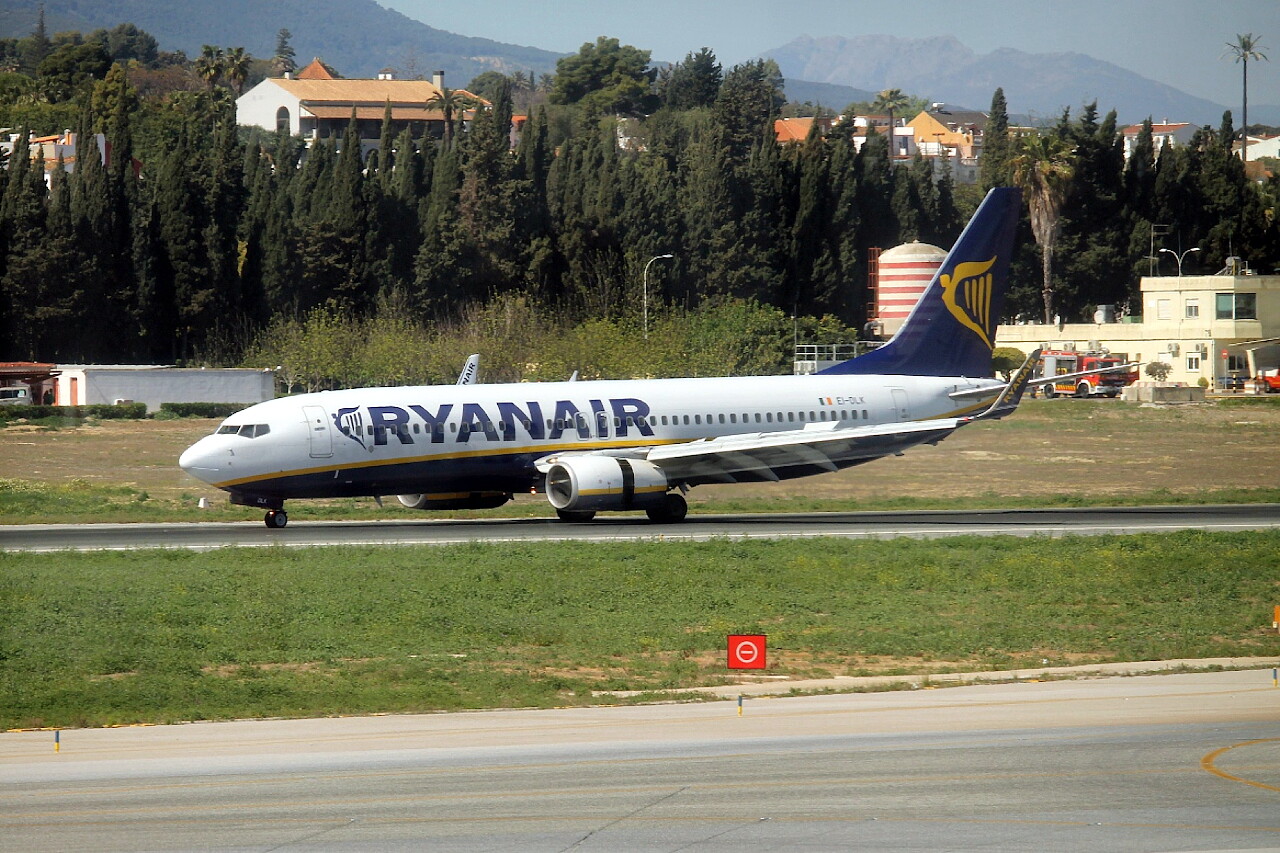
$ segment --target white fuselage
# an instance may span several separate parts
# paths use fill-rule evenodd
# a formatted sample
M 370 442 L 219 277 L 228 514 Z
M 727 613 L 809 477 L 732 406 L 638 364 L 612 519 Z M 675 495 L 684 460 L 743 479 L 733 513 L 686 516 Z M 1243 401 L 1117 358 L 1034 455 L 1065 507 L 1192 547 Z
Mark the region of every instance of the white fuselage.
M 489 490 L 526 491 L 540 487 L 535 461 L 553 454 L 658 446 L 726 436 L 880 424 L 959 416 L 982 409 L 1002 387 L 993 380 L 953 377 L 815 375 L 367 388 L 307 394 L 256 404 L 227 419 L 216 433 L 201 440 L 183 454 L 179 465 L 195 477 L 225 490 L 277 499 Z M 950 393 L 992 387 L 991 396 L 952 398 Z

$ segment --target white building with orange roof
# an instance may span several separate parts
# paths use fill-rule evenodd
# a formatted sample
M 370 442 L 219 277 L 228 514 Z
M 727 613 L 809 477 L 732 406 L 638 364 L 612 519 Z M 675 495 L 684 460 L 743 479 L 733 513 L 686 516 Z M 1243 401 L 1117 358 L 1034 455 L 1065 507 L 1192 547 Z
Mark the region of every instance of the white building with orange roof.
M 78 156 L 75 132 L 68 130 L 61 133 L 44 136 L 28 135 L 28 150 L 31 161 L 39 159 L 43 162 L 45 185 L 51 185 L 53 172 L 60 166 L 68 174 L 75 171 Z M 100 161 L 105 165 L 110 164 L 111 146 L 103 134 L 97 133 L 94 138 Z M 20 134 L 6 131 L 4 138 L 0 143 L 0 151 L 6 157 L 11 156 L 18 144 Z M 135 175 L 139 173 L 141 165 L 135 158 L 133 162 Z
M 804 142 L 816 122 L 820 133 L 824 134 L 830 131 L 835 119 L 831 117 L 794 117 L 774 119 L 774 129 L 776 141 L 780 144 L 795 144 Z
M 443 134 L 444 114 L 437 108 L 427 104 L 444 89 L 443 72 L 437 72 L 432 80 L 398 80 L 385 71 L 377 79 L 345 79 L 338 76 L 317 58 L 295 75 L 266 79 L 237 99 L 237 121 L 239 125 L 258 127 L 272 133 L 280 131 L 310 139 L 323 139 L 344 134 L 354 112 L 361 140 L 378 140 L 386 110 L 390 105 L 393 134 L 409 128 L 416 137 L 426 131 L 437 137 Z M 472 109 L 454 119 L 468 120 L 475 114 Z M 468 92 L 458 90 L 478 103 L 487 103 Z
M 906 126 L 912 135 L 914 146 L 935 164 L 935 175 L 940 175 L 942 162 L 946 161 L 954 181 L 964 184 L 976 183 L 979 176 L 979 159 L 983 146 L 985 129 L 989 116 L 984 112 L 956 109 L 940 103 L 935 103 L 909 121 Z
M 1186 122 L 1171 123 L 1166 119 L 1160 123 L 1152 123 L 1152 141 L 1155 154 L 1158 158 L 1161 149 L 1167 144 L 1171 147 L 1188 144 L 1200 127 Z M 1122 131 L 1124 151 L 1126 162 L 1132 154 L 1142 130 L 1142 124 L 1127 127 Z

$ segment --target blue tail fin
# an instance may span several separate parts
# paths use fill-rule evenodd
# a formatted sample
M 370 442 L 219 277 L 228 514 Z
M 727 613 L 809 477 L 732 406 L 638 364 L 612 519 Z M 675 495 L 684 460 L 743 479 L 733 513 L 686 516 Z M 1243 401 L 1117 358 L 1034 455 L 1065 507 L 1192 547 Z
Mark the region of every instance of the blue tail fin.
M 1014 236 L 1020 213 L 1020 191 L 1011 187 L 991 189 L 901 328 L 888 343 L 868 354 L 822 369 L 823 374 L 878 374 L 985 377 L 992 375 L 992 355 L 996 328 L 1002 313 Z

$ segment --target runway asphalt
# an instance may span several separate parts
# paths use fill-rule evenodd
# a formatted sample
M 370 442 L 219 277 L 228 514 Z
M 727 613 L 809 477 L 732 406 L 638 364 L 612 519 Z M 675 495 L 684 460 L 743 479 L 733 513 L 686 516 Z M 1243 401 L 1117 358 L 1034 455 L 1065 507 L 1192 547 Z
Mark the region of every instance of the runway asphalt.
M 285 721 L 264 721 L 65 731 L 55 753 L 52 731 L 0 734 L 0 846 L 13 850 L 663 850 L 1255 850 L 1280 848 L 1280 694 L 1269 669 L 1086 680 L 1012 683 L 933 690 L 745 700 L 688 704 Z
M 1226 531 L 1273 529 L 1280 526 L 1280 506 L 1273 504 L 903 512 L 797 513 L 724 515 L 694 514 L 681 524 L 651 524 L 641 516 L 603 515 L 590 523 L 568 524 L 551 518 L 523 519 L 442 520 L 423 517 L 385 521 L 307 521 L 304 507 L 295 512 L 288 527 L 274 531 L 256 522 L 228 523 L 45 525 L 0 525 L 0 551 L 117 550 L 156 547 L 199 549 L 268 546 L 455 544 L 473 542 L 693 540 L 715 538 L 783 538 L 833 536 L 852 538 L 937 537 L 960 535 L 1050 536 L 1120 534 L 1192 529 Z

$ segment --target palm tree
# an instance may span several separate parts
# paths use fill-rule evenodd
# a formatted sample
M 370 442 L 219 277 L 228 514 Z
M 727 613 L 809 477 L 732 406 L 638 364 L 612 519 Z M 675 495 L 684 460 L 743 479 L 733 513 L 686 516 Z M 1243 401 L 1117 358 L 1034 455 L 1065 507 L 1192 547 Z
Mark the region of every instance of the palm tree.
M 1035 134 L 1020 138 L 1016 152 L 1010 163 L 1014 185 L 1023 191 L 1028 203 L 1033 234 L 1042 251 L 1043 284 L 1042 289 L 1046 325 L 1054 322 L 1053 308 L 1052 261 L 1054 248 L 1060 229 L 1060 214 L 1074 176 L 1074 166 L 1071 159 L 1072 151 L 1066 140 L 1054 134 Z
M 235 88 L 238 96 L 243 94 L 243 89 L 249 75 L 252 58 L 243 47 L 236 47 L 227 49 L 224 58 L 224 73 L 227 79 Z
M 203 80 L 207 88 L 211 91 L 217 83 L 218 78 L 222 76 L 225 66 L 225 59 L 222 49 L 207 44 L 202 47 L 201 55 L 195 60 L 194 64 L 197 75 Z
M 879 91 L 876 101 L 871 105 L 874 111 L 887 113 L 889 122 L 889 166 L 892 167 L 893 159 L 896 149 L 894 130 L 895 112 L 905 109 L 910 103 L 909 99 L 900 89 L 895 88 Z
M 1223 55 L 1234 54 L 1236 63 L 1242 63 L 1243 79 L 1242 120 L 1242 149 L 1241 154 L 1242 160 L 1247 161 L 1248 130 L 1247 113 L 1247 98 L 1248 84 L 1247 69 L 1249 60 L 1268 60 L 1267 56 L 1260 51 L 1260 37 L 1256 37 L 1251 33 L 1236 35 L 1236 42 L 1226 43 L 1227 50 Z
M 444 122 L 444 142 L 445 148 L 451 147 L 455 111 L 459 113 L 474 103 L 471 97 L 464 92 L 447 88 L 442 88 L 426 100 L 425 105 L 428 110 L 437 109 L 443 114 Z

